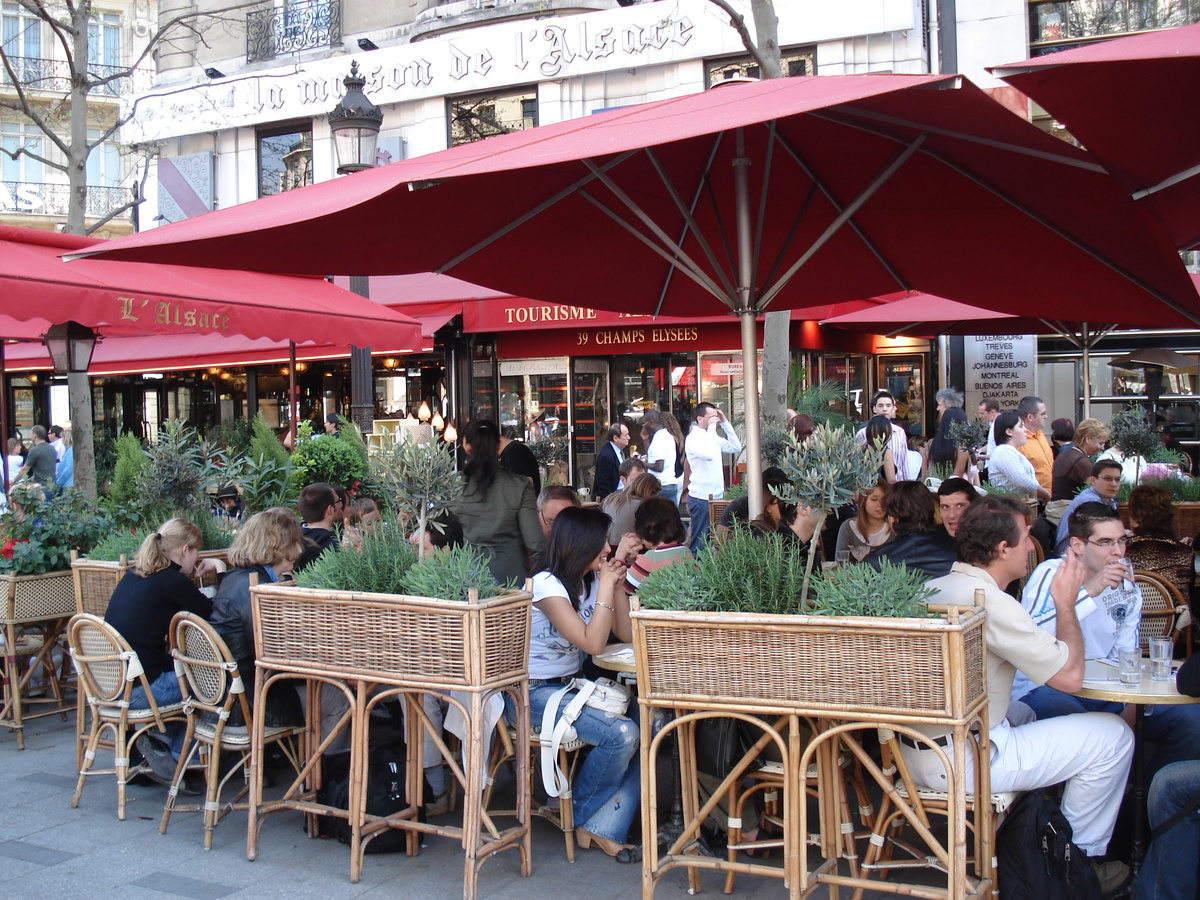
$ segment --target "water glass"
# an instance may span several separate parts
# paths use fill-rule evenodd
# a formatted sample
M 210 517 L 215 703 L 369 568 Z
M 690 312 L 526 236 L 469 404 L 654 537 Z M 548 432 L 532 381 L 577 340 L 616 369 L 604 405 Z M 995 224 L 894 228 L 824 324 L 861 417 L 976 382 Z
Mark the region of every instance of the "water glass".
M 851 552 L 848 550 L 843 550 L 841 551 L 837 551 L 835 555 L 836 557 L 835 561 L 838 566 L 842 566 L 850 563 L 851 559 Z
M 1141 652 L 1139 647 L 1121 648 L 1118 651 L 1119 675 L 1120 681 L 1125 684 L 1140 684 L 1141 678 Z
M 1171 678 L 1171 668 L 1173 656 L 1173 643 L 1169 637 L 1155 637 L 1149 639 L 1149 654 L 1151 665 L 1151 677 L 1153 682 L 1169 682 Z

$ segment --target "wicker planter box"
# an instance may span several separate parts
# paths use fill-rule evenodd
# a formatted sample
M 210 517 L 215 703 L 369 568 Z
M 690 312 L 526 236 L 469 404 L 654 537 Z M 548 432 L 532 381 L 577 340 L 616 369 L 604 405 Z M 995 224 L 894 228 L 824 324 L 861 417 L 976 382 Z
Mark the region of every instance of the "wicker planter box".
M 1200 503 L 1194 502 L 1177 502 L 1173 502 L 1173 526 L 1175 533 L 1178 538 L 1192 537 L 1200 533 Z M 1130 523 L 1128 504 L 1118 504 L 1118 512 L 1128 528 Z
M 58 618 L 68 618 L 77 611 L 71 571 L 57 571 L 32 575 L 18 575 L 6 574 L 0 575 L 0 582 L 7 601 L 4 616 L 5 621 L 16 623 L 38 622 Z
M 398 595 L 326 590 L 274 584 L 256 586 L 251 590 L 257 660 L 261 666 L 406 686 L 452 690 L 478 690 L 510 684 L 527 678 L 532 594 L 518 590 L 488 599 L 463 602 Z
M 681 612 L 639 609 L 632 616 L 641 700 L 655 706 L 808 714 L 899 721 L 916 718 L 964 721 L 986 703 L 983 609 L 931 607 L 940 618 L 910 619 Z

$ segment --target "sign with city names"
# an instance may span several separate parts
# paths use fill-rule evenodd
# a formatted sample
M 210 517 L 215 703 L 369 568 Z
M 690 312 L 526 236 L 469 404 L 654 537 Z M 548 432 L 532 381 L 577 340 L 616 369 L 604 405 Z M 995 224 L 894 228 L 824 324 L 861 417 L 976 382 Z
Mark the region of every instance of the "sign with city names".
M 966 408 L 972 417 L 981 400 L 988 398 L 998 400 L 1001 409 L 1014 409 L 1022 397 L 1036 394 L 1037 337 L 1033 335 L 983 335 L 964 337 L 965 386 Z

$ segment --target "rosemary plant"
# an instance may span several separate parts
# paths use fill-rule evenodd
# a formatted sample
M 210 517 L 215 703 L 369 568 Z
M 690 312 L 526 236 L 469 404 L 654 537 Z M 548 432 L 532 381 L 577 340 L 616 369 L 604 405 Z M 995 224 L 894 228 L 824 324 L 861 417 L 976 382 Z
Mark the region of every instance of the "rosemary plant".
M 403 593 L 414 596 L 448 599 L 467 602 L 470 589 L 474 588 L 482 600 L 493 597 L 511 589 L 512 585 L 500 585 L 489 571 L 487 559 L 477 550 L 468 546 L 456 548 L 443 550 L 420 560 L 405 573 L 400 584 Z
M 296 583 L 302 587 L 382 593 L 406 593 L 402 586 L 404 577 L 417 560 L 416 551 L 403 537 L 391 529 L 380 528 L 364 532 L 361 553 L 350 550 L 334 550 L 325 552 L 311 565 L 294 575 Z
M 877 571 L 871 566 L 860 563 L 841 566 L 816 583 L 811 613 L 817 615 L 840 616 L 919 617 L 929 615 L 926 603 L 935 591 L 927 587 L 922 574 L 903 565 L 894 565 L 884 560 Z

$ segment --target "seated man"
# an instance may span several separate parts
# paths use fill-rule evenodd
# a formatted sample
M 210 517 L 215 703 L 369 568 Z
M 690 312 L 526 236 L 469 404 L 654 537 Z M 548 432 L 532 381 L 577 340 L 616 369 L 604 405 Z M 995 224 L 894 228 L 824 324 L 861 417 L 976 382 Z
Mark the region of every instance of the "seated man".
M 864 561 L 878 570 L 881 560 L 886 560 L 894 565 L 905 564 L 908 568 L 922 572 L 928 578 L 935 578 L 948 574 L 955 560 L 954 541 L 936 525 L 934 500 L 931 492 L 922 482 L 906 481 L 892 484 L 884 498 L 884 511 L 892 530 L 893 538 L 872 551 Z
M 718 524 L 720 534 L 729 529 L 737 522 L 748 523 L 751 518 L 749 514 L 749 496 L 746 494 L 730 501 L 724 511 Z M 776 466 L 763 468 L 762 479 L 764 497 L 772 493 L 773 489 L 782 489 L 790 483 L 781 469 Z
M 537 497 L 537 506 L 539 518 L 544 535 L 548 539 L 554 520 L 563 509 L 581 506 L 581 501 L 577 493 L 570 487 L 563 485 L 548 485 L 541 490 Z
M 1090 486 L 1081 491 L 1064 510 L 1058 525 L 1055 540 L 1055 552 L 1061 556 L 1070 540 L 1068 531 L 1070 515 L 1082 504 L 1089 502 L 1101 502 L 1113 509 L 1117 508 L 1116 497 L 1121 485 L 1121 464 L 1111 459 L 1105 459 L 1096 462 L 1093 466 L 1091 476 L 1088 480 Z
M 937 502 L 939 515 L 944 529 L 951 538 L 956 537 L 959 521 L 970 505 L 979 499 L 979 494 L 971 483 L 961 477 L 952 477 L 943 481 L 937 491 Z
M 1104 660 L 1116 664 L 1118 648 L 1137 648 L 1143 597 L 1122 560 L 1126 547 L 1125 528 L 1117 512 L 1102 503 L 1090 502 L 1078 506 L 1069 518 L 1070 549 L 1082 564 L 1084 581 L 1078 595 L 1075 609 L 1084 641 L 1085 659 Z M 1168 763 L 1200 757 L 1200 707 L 1189 705 L 1161 705 L 1148 708 L 1143 731 L 1145 738 L 1158 746 L 1147 767 L 1148 778 Z M 1032 708 L 1040 720 L 1086 711 L 1122 713 L 1123 704 L 1077 697 L 1044 685 L 1037 688 L 1018 675 L 1012 696 Z M 1026 584 L 1021 602 L 1039 628 L 1054 635 L 1056 627 L 1056 607 L 1050 595 L 1051 581 L 1064 561 L 1054 558 L 1039 565 Z
M 338 538 L 333 528 L 335 523 L 342 521 L 344 508 L 336 487 L 324 482 L 309 484 L 301 490 L 297 505 L 303 523 L 302 532 L 305 543 L 304 551 L 293 570 L 300 571 L 310 565 L 328 548 L 338 546 Z
M 1129 869 L 1118 861 L 1103 862 L 1118 812 L 1133 752 L 1133 732 L 1119 717 L 1105 713 L 1086 712 L 1067 718 L 1014 725 L 1005 719 L 1015 673 L 1018 669 L 1036 684 L 1046 683 L 1065 692 L 1082 687 L 1085 649 L 1074 607 L 1083 579 L 1082 565 L 1071 550 L 1049 586 L 1058 617 L 1057 638 L 1038 628 L 1025 610 L 1000 587 L 1026 575 L 1031 543 L 1025 505 L 1003 496 L 988 496 L 973 504 L 960 521 L 956 546 L 957 560 L 950 574 L 929 583 L 937 591 L 930 603 L 972 605 L 977 588 L 985 592 L 989 736 L 991 747 L 990 785 L 995 792 L 1038 790 L 1065 781 L 1061 810 L 1072 827 L 1074 841 L 1089 858 L 1107 896 L 1128 881 Z M 931 788 L 946 791 L 948 775 L 936 753 L 925 746 L 902 738 L 901 751 L 914 779 Z M 932 739 L 944 736 L 946 728 L 922 728 Z M 972 771 L 961 773 L 972 784 Z

